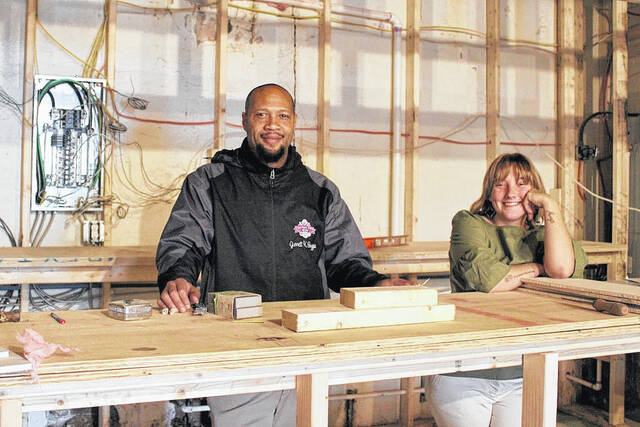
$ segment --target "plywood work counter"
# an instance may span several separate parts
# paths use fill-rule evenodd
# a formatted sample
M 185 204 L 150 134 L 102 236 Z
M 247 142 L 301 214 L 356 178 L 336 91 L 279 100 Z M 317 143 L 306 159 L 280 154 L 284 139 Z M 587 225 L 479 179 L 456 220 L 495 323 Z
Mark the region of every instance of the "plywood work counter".
M 449 322 L 304 333 L 295 333 L 280 327 L 280 309 L 338 303 L 334 301 L 314 301 L 265 304 L 265 320 L 262 324 L 224 321 L 210 314 L 200 317 L 184 314 L 163 317 L 156 311 L 151 319 L 137 322 L 123 322 L 107 318 L 102 310 L 62 312 L 67 325 L 59 325 L 46 313 L 24 313 L 22 322 L 2 325 L 0 329 L 0 345 L 20 353 L 15 335 L 25 328 L 36 329 L 48 341 L 79 348 L 81 352 L 55 355 L 44 361 L 39 370 L 40 384 L 32 384 L 27 375 L 0 379 L 0 420 L 19 424 L 22 412 L 200 397 L 294 388 L 309 399 L 298 402 L 299 426 L 326 425 L 326 418 L 315 418 L 310 414 L 327 414 L 328 385 L 425 375 L 524 364 L 525 377 L 524 410 L 525 425 L 555 425 L 557 366 L 558 360 L 563 360 L 640 351 L 640 316 L 616 317 L 572 306 L 544 297 L 518 292 L 492 295 L 478 293 L 442 295 L 439 302 L 457 304 L 456 320 Z

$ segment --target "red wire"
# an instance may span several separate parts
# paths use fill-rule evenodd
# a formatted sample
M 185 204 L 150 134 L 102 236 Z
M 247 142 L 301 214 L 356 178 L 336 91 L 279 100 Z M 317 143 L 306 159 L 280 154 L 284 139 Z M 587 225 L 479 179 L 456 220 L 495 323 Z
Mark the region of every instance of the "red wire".
M 149 123 L 176 125 L 190 125 L 194 126 L 209 125 L 215 124 L 215 120 L 209 121 L 188 122 L 151 119 L 146 119 L 128 115 L 120 112 L 114 103 L 114 110 L 117 115 L 131 120 Z M 420 135 L 419 139 L 442 141 L 446 143 L 461 145 L 486 145 L 487 141 L 459 141 L 446 138 L 442 138 L 434 136 L 426 136 Z M 388 131 L 373 131 L 358 129 L 345 129 L 331 128 L 329 132 L 340 133 L 358 133 L 372 135 L 393 135 Z M 504 142 L 500 145 L 513 146 L 556 146 L 556 143 L 537 143 L 515 142 Z M 299 127 L 295 130 L 302 131 L 317 131 L 318 127 Z M 244 126 L 225 121 L 225 125 L 235 128 L 241 128 Z M 409 135 L 403 132 L 402 136 L 406 137 Z

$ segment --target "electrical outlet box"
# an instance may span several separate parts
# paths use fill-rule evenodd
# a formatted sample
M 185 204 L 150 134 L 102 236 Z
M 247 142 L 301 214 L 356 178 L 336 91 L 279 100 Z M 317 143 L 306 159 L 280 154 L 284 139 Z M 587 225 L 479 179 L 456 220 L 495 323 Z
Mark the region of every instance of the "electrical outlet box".
M 83 244 L 88 245 L 100 245 L 104 243 L 104 221 L 100 220 L 84 220 L 82 224 L 83 225 L 82 232 L 82 238 Z

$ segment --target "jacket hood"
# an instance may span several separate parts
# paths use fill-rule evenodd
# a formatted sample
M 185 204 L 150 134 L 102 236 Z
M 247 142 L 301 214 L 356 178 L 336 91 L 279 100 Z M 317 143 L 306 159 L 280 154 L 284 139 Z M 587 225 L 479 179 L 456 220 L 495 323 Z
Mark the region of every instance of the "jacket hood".
M 262 173 L 268 173 L 273 169 L 260 160 L 249 146 L 247 139 L 246 137 L 242 143 L 241 147 L 232 150 L 226 149 L 218 151 L 211 160 L 212 163 L 223 163 L 228 166 L 245 168 L 253 172 Z M 302 164 L 302 160 L 294 145 L 289 145 L 288 150 L 287 159 L 285 163 L 279 170 L 283 171 L 293 169 Z

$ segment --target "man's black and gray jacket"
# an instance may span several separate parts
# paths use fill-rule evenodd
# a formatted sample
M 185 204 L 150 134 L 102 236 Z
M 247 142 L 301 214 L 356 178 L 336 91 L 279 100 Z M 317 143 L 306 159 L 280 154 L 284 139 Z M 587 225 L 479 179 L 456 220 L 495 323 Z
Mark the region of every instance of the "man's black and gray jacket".
M 222 150 L 215 155 L 211 163 L 201 167 L 187 177 L 159 242 L 156 259 L 159 285 L 161 292 L 168 281 L 181 277 L 195 285 L 202 272 L 202 298 L 207 292 L 227 290 L 243 290 L 261 294 L 264 301 L 302 300 L 328 298 L 330 288 L 337 292 L 342 287 L 371 286 L 388 277 L 371 270 L 371 260 L 358 229 L 346 204 L 341 198 L 336 186 L 324 176 L 305 167 L 294 147 L 290 147 L 286 163 L 282 168 L 272 169 L 260 162 L 244 140 L 241 148 L 234 150 Z

